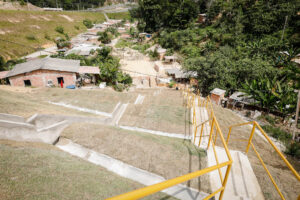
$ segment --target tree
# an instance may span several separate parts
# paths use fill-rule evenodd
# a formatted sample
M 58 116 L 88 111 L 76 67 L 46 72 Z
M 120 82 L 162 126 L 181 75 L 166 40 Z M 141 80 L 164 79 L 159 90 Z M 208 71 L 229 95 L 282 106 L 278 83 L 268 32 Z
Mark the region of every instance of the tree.
M 84 21 L 83 19 L 83 24 L 89 29 L 93 27 L 93 24 L 91 20 L 87 19 L 85 19 Z
M 5 63 L 6 63 L 3 57 L 1 55 L 0 58 L 0 71 L 5 71 L 6 70 L 5 67 Z
M 110 34 L 109 35 L 107 31 L 103 31 L 105 32 L 98 32 L 97 35 L 99 36 L 98 41 L 100 41 L 104 44 L 109 44 L 110 43 L 112 38 Z
M 198 13 L 198 6 L 196 2 L 192 0 L 139 0 L 139 7 L 131 10 L 130 13 L 132 18 L 137 18 L 139 22 L 139 26 L 140 31 L 153 32 L 158 31 L 163 28 L 176 29 L 183 29 L 188 27 L 188 24 L 196 18 Z

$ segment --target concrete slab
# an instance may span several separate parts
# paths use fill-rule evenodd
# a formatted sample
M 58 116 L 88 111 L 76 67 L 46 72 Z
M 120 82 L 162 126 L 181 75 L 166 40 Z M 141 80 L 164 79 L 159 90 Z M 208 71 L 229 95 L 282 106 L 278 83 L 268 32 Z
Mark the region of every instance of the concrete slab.
M 226 188 L 224 194 L 223 199 L 237 200 L 248 199 L 259 200 L 263 200 L 264 197 L 256 177 L 249 161 L 248 157 L 243 152 L 230 150 L 231 155 L 233 160 L 231 171 L 228 179 Z M 203 129 L 203 137 L 201 141 L 200 148 L 203 148 L 207 150 L 208 166 L 212 166 L 217 165 L 215 155 L 211 144 L 208 150 L 207 147 L 210 131 L 210 127 L 209 123 L 206 123 Z M 209 174 L 212 191 L 215 191 L 221 187 L 221 182 L 220 175 L 217 169 Z M 196 117 L 196 123 L 199 124 L 207 120 L 208 120 L 208 114 L 205 107 L 199 107 L 197 106 L 195 110 Z M 218 159 L 220 163 L 228 161 L 228 159 L 225 151 L 223 147 L 216 146 L 215 148 Z M 196 146 L 198 146 L 199 142 L 201 127 L 199 127 L 197 131 L 195 140 L 193 140 Z M 222 178 L 224 178 L 226 171 L 227 167 L 223 167 L 221 170 Z M 215 199 L 219 199 L 219 194 L 217 194 Z M 193 138 L 195 133 L 193 129 Z M 191 112 L 192 118 L 193 116 L 193 112 Z

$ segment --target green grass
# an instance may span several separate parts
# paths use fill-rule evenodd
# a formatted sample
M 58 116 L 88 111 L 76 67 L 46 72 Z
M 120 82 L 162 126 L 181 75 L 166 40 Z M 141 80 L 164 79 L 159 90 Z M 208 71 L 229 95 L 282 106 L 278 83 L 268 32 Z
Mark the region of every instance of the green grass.
M 109 18 L 112 19 L 129 19 L 130 17 L 130 16 L 129 12 L 122 12 L 118 13 L 106 13 Z
M 0 183 L 0 199 L 4 200 L 9 199 L 20 199 L 24 200 L 39 199 L 58 199 L 62 200 L 67 199 L 79 200 L 84 199 L 103 199 L 129 191 L 142 187 L 142 185 L 114 174 L 100 167 L 87 162 L 63 152 L 50 145 L 24 143 L 0 141 Z M 148 199 L 169 199 L 165 194 L 159 193 L 147 198 Z
M 116 45 L 115 46 L 116 48 L 120 48 L 131 47 L 133 45 L 132 42 L 129 41 L 125 39 L 119 39 Z
M 0 55 L 7 59 L 11 59 L 26 55 L 35 51 L 34 49 L 30 48 L 31 47 L 37 48 L 46 44 L 55 44 L 48 38 L 53 39 L 62 35 L 55 31 L 55 27 L 61 26 L 64 28 L 64 32 L 68 34 L 71 38 L 72 37 L 86 30 L 86 28 L 82 23 L 84 19 L 89 19 L 93 21 L 99 22 L 103 22 L 105 19 L 103 13 L 75 12 L 54 12 L 32 11 L 24 11 L 4 10 L 0 10 L 0 30 L 6 32 L 4 35 L 0 35 L 2 40 L 10 41 L 8 42 L 1 41 L 0 42 Z M 70 22 L 61 15 L 65 15 L 71 18 L 74 21 Z M 28 39 L 28 36 L 34 36 L 35 40 Z M 13 42 L 22 44 L 22 46 L 9 42 Z M 47 35 L 47 38 L 44 36 Z

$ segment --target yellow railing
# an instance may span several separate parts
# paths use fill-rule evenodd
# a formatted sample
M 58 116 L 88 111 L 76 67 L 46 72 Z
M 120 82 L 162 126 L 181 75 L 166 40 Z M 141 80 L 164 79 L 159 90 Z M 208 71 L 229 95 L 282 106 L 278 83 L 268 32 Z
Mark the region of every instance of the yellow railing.
M 145 197 L 163 190 L 170 187 L 180 184 L 208 173 L 218 169 L 222 185 L 221 187 L 204 198 L 204 200 L 207 200 L 215 196 L 220 192 L 219 199 L 222 199 L 232 164 L 232 159 L 222 132 L 220 128 L 216 118 L 213 112 L 211 102 L 209 98 L 205 99 L 201 99 L 199 96 L 194 94 L 189 90 L 184 90 L 184 96 L 186 99 L 186 105 L 188 108 L 192 108 L 193 116 L 192 122 L 194 130 L 201 126 L 201 132 L 199 136 L 199 142 L 198 146 L 200 146 L 200 143 L 203 136 L 203 128 L 205 123 L 209 123 L 211 128 L 210 127 L 209 141 L 207 147 L 208 149 L 211 143 L 213 148 L 217 164 L 213 166 L 194 172 L 178 177 L 156 184 L 139 189 L 107 199 L 108 200 L 130 200 L 139 199 Z M 215 147 L 215 143 L 218 134 L 220 137 L 226 153 L 227 155 L 228 161 L 219 163 L 216 152 Z M 195 99 L 198 99 L 198 106 L 206 107 L 208 114 L 208 119 L 200 124 L 196 124 L 197 120 L 196 115 L 196 108 Z M 221 168 L 227 167 L 226 172 L 224 178 L 222 177 Z M 197 136 L 195 131 L 194 139 Z M 201 120 L 203 116 L 199 115 Z M 199 104 L 200 100 L 202 104 Z
M 300 177 L 296 170 L 293 167 L 288 161 L 285 157 L 275 145 L 265 132 L 261 127 L 256 121 L 251 121 L 253 122 L 248 122 L 240 124 L 233 125 L 229 127 L 229 131 L 226 140 L 227 146 L 229 141 L 232 128 L 241 126 L 250 125 L 252 124 L 252 129 L 248 142 L 245 152 L 248 153 L 250 147 L 252 147 L 256 155 L 257 156 L 272 182 L 274 186 L 281 198 L 282 199 L 284 200 L 285 199 L 282 193 L 279 188 L 270 172 L 267 167 L 262 158 L 255 147 L 255 146 L 252 141 L 256 128 L 258 128 L 261 133 L 266 139 L 268 142 L 277 153 L 291 171 L 298 181 L 300 181 Z

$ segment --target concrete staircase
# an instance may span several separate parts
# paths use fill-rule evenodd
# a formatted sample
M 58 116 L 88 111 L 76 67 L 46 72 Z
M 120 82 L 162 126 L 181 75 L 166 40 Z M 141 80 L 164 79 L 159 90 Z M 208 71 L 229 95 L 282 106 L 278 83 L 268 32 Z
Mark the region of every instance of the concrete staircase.
M 243 152 L 231 150 L 230 151 L 233 161 L 232 167 L 229 176 L 223 198 L 225 200 L 245 200 L 249 199 L 258 200 L 263 200 L 264 197 L 256 177 L 247 156 Z M 208 166 L 212 166 L 217 165 L 213 149 L 211 144 L 208 150 L 207 148 L 209 137 L 210 131 L 210 127 L 209 123 L 205 123 L 203 130 L 203 136 L 201 140 L 200 147 L 207 150 Z M 221 187 L 221 182 L 218 170 L 217 169 L 209 174 L 212 191 L 215 191 Z M 197 125 L 209 119 L 207 111 L 205 107 L 196 107 L 195 112 L 196 116 L 199 116 L 196 119 Z M 223 147 L 215 146 L 217 156 L 220 163 L 228 161 L 226 153 Z M 201 126 L 197 129 L 195 141 L 194 137 L 193 140 L 196 146 L 198 146 L 199 142 Z M 225 175 L 227 167 L 223 167 L 221 170 L 223 180 Z M 215 200 L 219 198 L 219 194 L 216 194 Z M 203 119 L 199 119 L 200 113 Z M 195 133 L 193 129 L 193 137 Z M 195 101 L 196 105 L 197 105 L 197 100 Z M 193 118 L 193 112 L 191 112 L 192 116 Z

